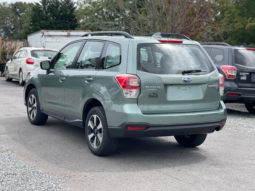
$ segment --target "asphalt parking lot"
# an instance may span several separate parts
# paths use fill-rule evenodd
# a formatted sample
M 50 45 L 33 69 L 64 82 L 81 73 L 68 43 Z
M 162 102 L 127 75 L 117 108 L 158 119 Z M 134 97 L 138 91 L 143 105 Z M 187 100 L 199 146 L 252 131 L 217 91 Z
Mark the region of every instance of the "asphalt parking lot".
M 121 140 L 118 150 L 114 155 L 106 157 L 97 157 L 90 153 L 85 141 L 83 130 L 52 118 L 43 126 L 34 126 L 29 123 L 26 113 L 26 109 L 23 103 L 23 87 L 19 86 L 17 82 L 6 82 L 1 76 L 0 81 L 0 190 L 36 190 L 151 190 L 253 190 L 255 186 L 255 125 L 255 116 L 248 113 L 242 104 L 228 104 L 228 121 L 224 130 L 209 135 L 201 147 L 188 149 L 180 147 L 172 137 L 125 139 Z

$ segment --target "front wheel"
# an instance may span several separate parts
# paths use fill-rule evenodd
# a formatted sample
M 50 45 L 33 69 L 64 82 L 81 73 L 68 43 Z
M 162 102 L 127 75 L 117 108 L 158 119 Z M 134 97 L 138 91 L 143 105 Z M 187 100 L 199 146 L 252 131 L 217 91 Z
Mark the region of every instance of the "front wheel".
M 5 80 L 8 81 L 12 81 L 12 78 L 9 77 L 9 71 L 6 67 L 5 76 Z
M 35 89 L 31 89 L 27 97 L 27 113 L 30 123 L 36 125 L 44 125 L 47 121 L 48 117 L 49 116 L 41 112 L 40 107 L 40 105 L 38 97 L 37 90 Z
M 117 148 L 118 144 L 118 139 L 113 139 L 109 136 L 107 123 L 103 107 L 93 107 L 89 112 L 86 118 L 85 125 L 85 136 L 87 144 L 89 148 L 92 153 L 98 156 L 104 156 L 112 154 Z
M 180 136 L 175 136 L 176 141 L 182 146 L 187 147 L 196 147 L 202 144 L 205 140 L 207 136 L 207 134 L 199 134 L 197 135 Z
M 245 105 L 246 109 L 250 112 L 249 113 L 255 114 L 255 102 L 251 102 L 253 103 L 246 103 Z

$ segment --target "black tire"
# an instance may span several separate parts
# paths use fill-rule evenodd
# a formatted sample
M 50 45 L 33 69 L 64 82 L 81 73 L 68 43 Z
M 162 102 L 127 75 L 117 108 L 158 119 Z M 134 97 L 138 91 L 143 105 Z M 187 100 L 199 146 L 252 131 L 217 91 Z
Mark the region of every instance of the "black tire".
M 36 89 L 31 89 L 28 94 L 27 99 L 27 112 L 28 118 L 31 124 L 36 125 L 44 125 L 47 121 L 48 117 L 49 116 L 41 112 L 40 107 L 39 99 L 38 98 L 38 94 Z M 34 101 L 33 99 L 34 97 Z M 32 113 L 33 111 L 33 115 Z
M 19 84 L 20 86 L 24 86 L 25 81 L 23 79 L 23 74 L 22 70 L 20 70 L 19 75 Z
M 112 154 L 117 148 L 118 146 L 118 139 L 112 139 L 109 135 L 108 131 L 108 127 L 103 107 L 99 106 L 91 109 L 88 114 L 86 118 L 85 125 L 85 136 L 87 144 L 91 152 L 95 155 L 100 156 L 104 156 Z M 94 126 L 94 118 L 96 118 L 96 122 Z M 93 126 L 92 129 L 90 126 Z M 101 126 L 100 124 L 101 121 Z M 89 137 L 90 134 L 90 139 Z M 100 141 L 101 138 L 101 143 Z M 89 124 L 90 121 L 90 125 Z
M 246 109 L 250 112 L 249 113 L 255 114 L 255 103 L 254 102 L 252 103 L 246 103 L 245 105 Z
M 8 68 L 6 68 L 5 75 L 5 80 L 8 81 L 12 81 L 12 78 L 9 77 L 9 73 Z
M 175 136 L 176 141 L 182 146 L 187 147 L 196 147 L 202 144 L 205 140 L 207 136 L 207 134 L 199 134 L 197 135 L 181 136 Z

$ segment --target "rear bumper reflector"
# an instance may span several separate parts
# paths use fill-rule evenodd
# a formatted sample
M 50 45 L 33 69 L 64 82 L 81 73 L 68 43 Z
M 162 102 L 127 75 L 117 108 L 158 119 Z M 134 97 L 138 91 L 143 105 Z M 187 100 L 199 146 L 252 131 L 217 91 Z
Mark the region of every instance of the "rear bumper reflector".
M 144 130 L 148 127 L 127 127 L 128 130 Z
M 241 95 L 239 94 L 228 94 L 228 96 L 235 97 L 239 97 Z

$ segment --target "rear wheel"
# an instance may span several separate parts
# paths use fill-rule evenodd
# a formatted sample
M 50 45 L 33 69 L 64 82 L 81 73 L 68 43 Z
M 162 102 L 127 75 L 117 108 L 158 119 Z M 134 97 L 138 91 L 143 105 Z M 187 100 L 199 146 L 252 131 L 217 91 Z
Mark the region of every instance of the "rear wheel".
M 85 136 L 87 144 L 89 148 L 92 153 L 98 156 L 105 156 L 111 154 L 117 149 L 118 143 L 118 139 L 113 139 L 109 136 L 107 123 L 103 107 L 98 106 L 91 109 L 88 114 L 86 118 L 85 125 Z
M 48 117 L 49 116 L 41 112 L 40 107 L 40 105 L 38 97 L 37 90 L 35 89 L 31 89 L 27 97 L 27 114 L 30 122 L 35 125 L 44 125 L 47 121 Z
M 250 112 L 249 113 L 255 114 L 255 102 L 251 102 L 253 103 L 246 103 L 245 105 L 246 109 Z
M 181 136 L 175 136 L 176 141 L 182 146 L 187 147 L 195 147 L 201 145 L 205 140 L 207 136 L 207 134 L 199 134 L 197 135 Z
M 24 71 L 20 70 L 19 75 L 19 85 L 23 86 L 24 84 L 23 76 L 23 72 Z
M 5 80 L 8 81 L 12 81 L 12 78 L 9 77 L 9 72 L 8 67 L 5 72 Z

